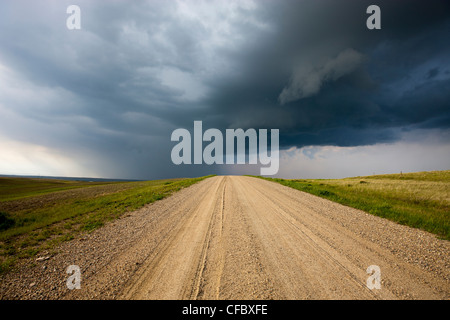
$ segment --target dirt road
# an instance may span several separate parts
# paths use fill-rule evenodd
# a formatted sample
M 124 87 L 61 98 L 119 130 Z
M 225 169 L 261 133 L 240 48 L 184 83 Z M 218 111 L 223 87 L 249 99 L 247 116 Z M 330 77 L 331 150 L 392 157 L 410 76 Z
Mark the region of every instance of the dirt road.
M 40 264 L 30 278 L 22 278 L 23 286 L 20 295 L 14 288 L 14 279 L 4 280 L 6 285 L 0 293 L 5 299 L 15 295 L 20 298 L 113 299 L 450 299 L 450 246 L 448 241 L 438 239 L 429 233 L 407 227 L 271 182 L 255 178 L 236 176 L 220 176 L 207 179 L 102 228 L 82 239 L 66 244 L 47 264 L 43 271 Z M 70 264 L 79 265 L 82 271 L 82 289 L 69 291 L 65 286 L 64 268 Z M 380 268 L 381 289 L 369 289 L 367 268 L 374 265 Z M 34 280 L 32 288 L 27 284 Z

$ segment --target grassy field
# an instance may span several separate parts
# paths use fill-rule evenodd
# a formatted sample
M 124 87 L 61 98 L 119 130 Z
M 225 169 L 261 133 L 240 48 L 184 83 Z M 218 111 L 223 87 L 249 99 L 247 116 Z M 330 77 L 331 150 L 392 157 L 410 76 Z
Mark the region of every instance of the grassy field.
M 6 178 L 0 177 L 0 273 L 10 270 L 18 260 L 34 256 L 44 250 L 49 252 L 61 242 L 73 239 L 78 233 L 91 231 L 101 226 L 106 222 L 117 218 L 126 213 L 163 198 L 181 189 L 206 178 L 176 179 L 132 182 L 96 182 L 23 178 Z
M 272 181 L 306 192 L 352 207 L 356 208 L 381 217 L 389 219 L 398 223 L 425 230 L 435 234 L 444 239 L 450 240 L 450 170 L 446 171 L 437 171 L 369 176 L 340 179 L 288 179 L 262 178 Z

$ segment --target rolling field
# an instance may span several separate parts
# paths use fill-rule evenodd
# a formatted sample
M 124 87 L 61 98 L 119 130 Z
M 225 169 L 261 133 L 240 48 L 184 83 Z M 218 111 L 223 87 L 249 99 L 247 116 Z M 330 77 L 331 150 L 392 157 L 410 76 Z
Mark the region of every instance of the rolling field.
M 43 250 L 50 250 L 61 242 L 73 239 L 76 234 L 83 231 L 91 231 L 116 218 L 127 212 L 135 210 L 147 204 L 163 198 L 204 178 L 124 182 L 97 182 L 62 180 L 26 178 L 16 178 L 0 177 L 0 273 L 9 270 L 18 259 L 34 256 Z

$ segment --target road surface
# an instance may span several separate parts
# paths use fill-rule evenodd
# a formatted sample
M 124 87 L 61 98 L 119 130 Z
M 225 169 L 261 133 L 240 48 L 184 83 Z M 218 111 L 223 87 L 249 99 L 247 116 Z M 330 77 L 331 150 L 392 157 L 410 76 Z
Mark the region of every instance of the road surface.
M 64 289 L 64 277 L 50 289 L 51 275 L 45 274 L 47 281 L 35 281 L 34 289 L 28 288 L 29 295 L 39 292 L 38 298 L 103 299 L 450 299 L 449 264 L 449 242 L 422 231 L 399 225 L 381 218 L 265 180 L 241 176 L 217 176 L 205 180 L 144 208 L 95 232 L 82 241 L 75 240 L 51 260 L 54 265 L 80 264 L 83 276 L 81 290 Z M 369 266 L 379 273 L 368 273 Z M 379 289 L 373 286 L 378 283 Z

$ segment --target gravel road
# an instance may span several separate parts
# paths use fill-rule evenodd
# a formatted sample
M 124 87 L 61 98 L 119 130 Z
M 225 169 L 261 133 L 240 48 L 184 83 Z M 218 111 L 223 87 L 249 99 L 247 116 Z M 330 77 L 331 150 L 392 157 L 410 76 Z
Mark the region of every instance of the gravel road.
M 0 299 L 446 299 L 450 299 L 450 246 L 448 241 L 439 239 L 429 233 L 397 224 L 339 204 L 268 181 L 250 177 L 234 176 L 219 176 L 209 178 L 110 223 L 99 229 L 62 244 L 55 253 L 45 254 L 22 265 L 17 271 L 1 276 Z M 78 265 L 81 272 L 81 289 L 68 289 L 66 282 L 69 276 L 66 272 L 69 265 Z M 378 266 L 380 273 L 380 289 L 368 287 L 368 266 Z

